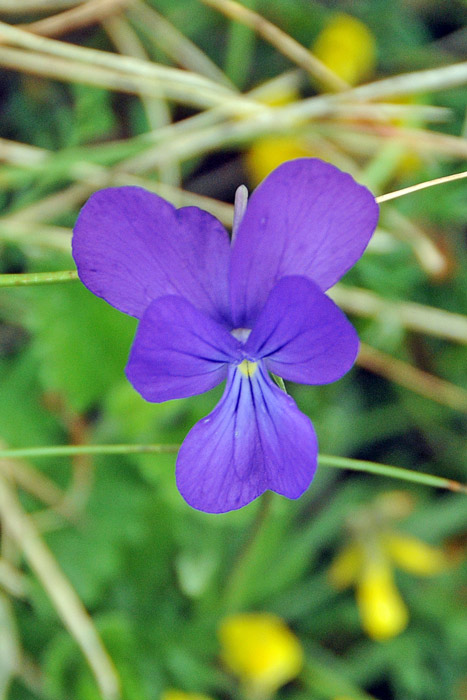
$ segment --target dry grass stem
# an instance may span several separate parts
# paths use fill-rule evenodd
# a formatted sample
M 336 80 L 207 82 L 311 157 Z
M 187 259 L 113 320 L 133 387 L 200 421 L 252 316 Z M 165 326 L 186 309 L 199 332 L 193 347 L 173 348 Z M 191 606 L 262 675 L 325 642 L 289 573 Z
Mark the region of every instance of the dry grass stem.
M 0 13 L 23 14 L 28 14 L 32 12 L 44 12 L 56 10 L 63 10 L 64 8 L 71 7 L 84 3 L 85 0 L 0 0 Z
M 405 188 L 380 196 L 376 198 L 379 203 L 385 202 L 426 188 L 443 184 L 462 179 L 467 178 L 467 171 L 456 173 L 452 175 L 438 178 Z
M 344 102 L 335 105 L 333 112 L 338 119 L 343 123 L 348 120 L 353 122 L 358 119 L 366 119 L 370 118 L 377 122 L 375 128 L 377 128 L 381 122 L 391 128 L 391 124 L 387 123 L 395 120 L 401 120 L 420 119 L 426 122 L 447 122 L 452 115 L 452 111 L 449 108 L 430 105 L 408 105 L 385 102 L 379 102 L 374 104 L 370 102 L 361 104 L 352 102 Z M 357 128 L 363 125 L 357 124 Z
M 339 283 L 328 291 L 329 296 L 346 312 L 369 318 L 390 318 L 408 330 L 419 332 L 467 345 L 467 318 L 463 315 L 411 302 L 387 300 L 370 291 L 345 285 Z
M 427 372 L 423 371 L 366 344 L 361 342 L 357 362 L 360 366 L 389 380 L 434 401 L 459 411 L 467 413 L 467 391 L 447 381 L 441 379 Z
M 15 597 L 22 598 L 26 595 L 27 585 L 26 577 L 4 557 L 0 557 L 0 587 L 4 588 L 8 593 Z
M 12 605 L 7 596 L 0 589 L 0 628 L 1 632 L 0 639 L 0 697 L 3 699 L 9 695 L 10 684 L 12 679 L 18 671 L 20 655 L 20 646 L 17 628 Z
M 401 74 L 363 85 L 355 88 L 351 91 L 353 99 L 360 100 L 371 100 L 415 94 L 448 89 L 462 85 L 467 82 L 467 61 L 437 68 Z
M 0 162 L 7 162 L 13 165 L 18 165 L 26 167 L 30 167 L 36 164 L 43 162 L 47 157 L 48 153 L 45 149 L 1 138 L 0 139 Z
M 103 20 L 102 26 L 119 52 L 124 55 L 131 56 L 144 60 L 149 58 L 139 38 L 126 19 L 117 15 Z M 145 111 L 149 129 L 154 130 L 171 123 L 171 113 L 164 97 L 150 98 L 141 93 L 140 98 Z M 179 186 L 181 181 L 180 165 L 175 161 L 165 164 L 159 170 L 159 177 L 162 182 Z
M 259 14 L 232 0 L 200 0 L 205 4 L 221 12 L 228 17 L 247 26 L 256 32 L 273 46 L 281 53 L 306 71 L 324 85 L 332 90 L 338 91 L 348 89 L 348 84 L 339 77 L 307 49 L 285 32 Z
M 234 93 L 223 86 L 194 73 L 130 57 L 119 56 L 109 52 L 93 49 L 39 36 L 0 21 L 0 36 L 3 41 L 11 45 L 32 51 L 66 59 L 89 65 L 102 67 L 127 73 L 131 75 L 148 78 L 155 80 L 171 80 L 185 86 L 210 87 L 225 95 Z
M 24 512 L 8 479 L 0 474 L 0 510 L 2 521 L 19 547 L 23 552 L 31 568 L 36 574 L 66 626 L 79 645 L 95 675 L 103 700 L 115 700 L 120 697 L 118 677 L 112 662 L 105 649 L 88 614 L 76 593 L 63 573 L 49 550 L 39 535 L 30 517 Z
M 85 64 L 59 57 L 4 46 L 0 46 L 0 64 L 4 67 L 32 74 L 64 81 L 91 85 L 115 91 L 138 95 L 142 94 L 158 98 L 163 96 L 169 99 L 198 107 L 209 107 L 222 104 L 228 111 L 243 111 L 245 104 L 240 100 L 234 104 L 231 99 L 227 100 L 225 95 L 220 94 L 217 88 L 195 85 L 182 85 L 166 76 L 160 79 L 133 75 L 124 71 L 120 72 L 113 69 Z M 120 58 L 127 58 L 112 54 L 108 54 Z M 251 109 L 251 102 L 246 109 Z
M 422 156 L 426 154 L 436 154 L 448 156 L 452 158 L 467 157 L 467 143 L 465 139 L 459 136 L 448 135 L 422 128 L 412 129 L 385 124 L 373 123 L 352 123 L 352 130 L 339 128 L 340 124 L 327 122 L 318 122 L 319 129 L 342 147 L 348 149 L 357 154 L 366 155 L 372 154 L 382 141 L 388 141 L 404 145 Z M 430 121 L 425 117 L 423 121 Z
M 447 272 L 450 264 L 447 258 L 443 253 L 425 232 L 419 226 L 414 224 L 409 218 L 394 208 L 390 207 L 386 207 L 384 212 L 386 221 L 391 227 L 392 235 L 402 241 L 406 241 L 411 247 L 421 267 L 429 275 L 435 278 L 443 278 Z
M 442 90 L 467 84 L 467 62 L 463 62 L 430 70 L 416 71 L 379 80 L 332 95 L 322 95 L 308 98 L 282 108 L 280 112 L 283 123 L 289 123 L 294 122 L 298 119 L 312 118 L 333 112 L 333 106 L 337 103 L 364 102 L 419 94 L 429 91 Z
M 178 65 L 226 86 L 231 89 L 237 90 L 224 73 L 202 50 L 175 27 L 164 17 L 153 8 L 138 0 L 134 0 L 126 13 L 129 18 L 147 38 L 159 48 Z
M 58 14 L 24 25 L 20 25 L 22 29 L 44 36 L 56 37 L 73 30 L 93 24 L 122 11 L 122 10 L 134 0 L 88 0 L 88 1 L 72 9 L 67 10 Z
M 38 699 L 44 697 L 44 677 L 38 664 L 34 662 L 32 658 L 23 651 L 20 658 L 17 673 L 22 682 L 28 690 L 30 690 L 33 695 L 37 695 Z
M 92 77 L 92 71 L 100 70 L 102 76 L 101 80 L 108 81 L 107 89 L 120 89 L 124 91 L 137 92 L 136 86 L 147 94 L 158 96 L 162 93 L 168 98 L 200 106 L 222 105 L 239 116 L 253 112 L 265 112 L 267 108 L 239 95 L 226 87 L 195 73 L 127 56 L 121 56 L 108 52 L 75 45 L 36 35 L 0 21 L 0 40 L 26 50 L 15 54 L 9 48 L 9 53 L 1 53 L 0 62 L 9 67 L 36 73 L 58 78 L 68 81 L 67 74 L 71 70 L 72 81 L 87 82 L 98 84 Z M 34 63 L 42 60 L 42 69 L 34 68 Z M 59 66 L 67 60 L 66 71 Z M 126 75 L 128 81 L 126 88 L 124 79 Z M 49 58 L 49 63 L 44 62 L 44 58 Z
M 16 461 L 0 460 L 0 471 L 36 498 L 43 503 L 59 510 L 65 494 L 55 483 L 39 471 L 35 469 L 26 462 L 19 460 Z
M 71 251 L 71 229 L 38 223 L 25 220 L 12 220 L 5 218 L 0 220 L 0 238 L 3 240 L 26 246 L 33 250 L 36 248 L 48 248 L 69 254 Z
M 193 117 L 176 123 L 150 135 L 150 138 L 156 141 L 156 145 L 126 161 L 124 170 L 134 172 L 142 172 L 157 167 L 167 159 L 176 158 L 183 160 L 202 155 L 223 147 L 245 145 L 263 136 L 290 133 L 291 129 L 303 126 L 303 119 L 331 118 L 337 115 L 342 116 L 344 108 L 363 119 L 387 121 L 388 117 L 381 109 L 381 105 L 368 104 L 359 106 L 345 105 L 337 101 L 335 95 L 312 97 L 310 103 L 306 100 L 282 107 L 271 108 L 267 111 L 251 115 L 241 120 L 221 121 L 224 106 L 217 111 L 213 110 L 196 116 L 204 118 L 202 122 Z M 307 115 L 300 115 L 300 109 L 307 102 Z
M 0 235 L 14 238 L 43 233 L 49 237 L 54 234 L 68 236 L 70 230 L 63 227 L 38 225 L 38 221 L 51 219 L 81 204 L 97 189 L 102 187 L 132 185 L 143 187 L 158 194 L 171 202 L 176 206 L 197 206 L 210 212 L 227 226 L 231 226 L 233 215 L 233 206 L 212 198 L 190 192 L 168 184 L 128 174 L 123 171 L 82 162 L 72 169 L 68 175 L 79 182 L 38 201 L 28 205 L 5 217 L 0 219 Z

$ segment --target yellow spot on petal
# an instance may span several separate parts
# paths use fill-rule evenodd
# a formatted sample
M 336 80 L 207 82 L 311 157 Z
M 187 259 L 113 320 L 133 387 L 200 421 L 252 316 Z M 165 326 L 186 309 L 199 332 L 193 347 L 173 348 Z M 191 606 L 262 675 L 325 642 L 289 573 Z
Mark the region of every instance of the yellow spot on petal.
M 313 54 L 337 75 L 351 85 L 355 85 L 372 74 L 374 70 L 376 61 L 376 43 L 373 35 L 369 29 L 364 23 L 352 16 L 345 14 L 336 14 L 318 36 L 312 47 Z
M 357 600 L 364 630 L 373 640 L 385 640 L 398 635 L 404 630 L 408 622 L 408 614 L 407 609 L 395 585 L 391 569 L 387 562 L 381 559 L 367 562 L 361 574 L 357 587 Z
M 257 363 L 255 362 L 251 362 L 247 360 L 244 360 L 238 367 L 238 368 L 246 377 L 250 377 L 254 375 L 257 369 Z
M 227 667 L 236 675 L 249 693 L 256 696 L 272 694 L 283 685 L 297 676 L 303 666 L 303 650 L 297 638 L 280 618 L 268 613 L 246 613 L 229 616 L 223 620 L 219 632 L 222 649 L 222 658 Z
M 446 561 L 444 553 L 440 548 L 433 547 L 412 536 L 397 533 L 393 532 L 386 535 L 384 539 L 385 548 L 388 554 L 399 567 L 415 575 L 428 576 L 436 574 L 443 570 L 446 565 Z

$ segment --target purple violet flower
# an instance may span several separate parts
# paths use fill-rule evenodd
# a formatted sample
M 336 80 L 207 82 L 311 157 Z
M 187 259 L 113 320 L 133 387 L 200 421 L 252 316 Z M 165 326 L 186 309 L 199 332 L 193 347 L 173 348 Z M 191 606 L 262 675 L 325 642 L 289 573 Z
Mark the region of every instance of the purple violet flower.
M 73 253 L 81 280 L 91 291 L 121 311 L 141 319 L 125 371 L 130 382 L 147 401 L 156 402 L 185 397 L 207 391 L 226 379 L 225 393 L 214 411 L 195 425 L 184 440 L 177 458 L 176 477 L 180 493 L 192 507 L 215 514 L 243 507 L 269 489 L 294 500 L 308 488 L 317 466 L 317 439 L 310 419 L 299 411 L 293 399 L 278 388 L 269 376 L 269 371 L 289 381 L 315 385 L 336 381 L 352 367 L 359 349 L 356 331 L 333 301 L 324 294 L 361 256 L 377 224 L 378 208 L 372 193 L 335 167 L 319 160 L 307 158 L 286 162 L 269 175 L 253 193 L 245 209 L 237 206 L 234 244 L 217 218 L 193 206 L 177 210 L 162 198 L 139 187 L 119 187 L 97 191 L 83 207 L 74 230 Z

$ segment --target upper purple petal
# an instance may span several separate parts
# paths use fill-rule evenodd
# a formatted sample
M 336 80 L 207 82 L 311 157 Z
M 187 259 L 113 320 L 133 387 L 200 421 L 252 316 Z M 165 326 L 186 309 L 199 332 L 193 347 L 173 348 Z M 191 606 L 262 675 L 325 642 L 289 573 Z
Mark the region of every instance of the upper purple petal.
M 185 299 L 174 296 L 165 296 L 157 299 L 149 305 L 139 324 L 126 369 L 127 377 L 137 391 L 148 401 L 157 402 L 199 394 L 212 388 L 225 379 L 227 375 L 227 364 L 237 361 L 240 357 L 240 343 L 221 325 L 201 312 Z
M 249 377 L 237 367 L 230 367 L 229 377 L 223 397 L 213 412 L 194 426 L 181 446 L 177 460 L 176 473 L 177 485 L 182 496 L 192 507 L 206 512 L 219 513 L 241 508 L 269 489 L 292 499 L 298 498 L 308 487 L 315 472 L 317 461 L 317 440 L 311 421 L 299 411 L 292 398 L 273 385 L 260 363 Z
M 243 349 L 246 357 L 265 358 L 267 367 L 272 372 L 290 381 L 309 384 L 322 384 L 335 381 L 344 375 L 352 366 L 358 353 L 359 341 L 356 331 L 336 304 L 324 294 L 315 283 L 304 277 L 292 276 L 282 278 L 271 292 Z
M 304 158 L 283 163 L 267 177 L 253 193 L 239 227 L 232 253 L 231 266 L 231 297 L 233 320 L 236 327 L 252 327 L 269 293 L 280 278 L 287 275 L 303 275 L 314 281 L 322 290 L 328 289 L 360 258 L 377 224 L 378 207 L 372 194 L 364 187 L 356 183 L 352 177 L 328 163 L 316 159 Z
M 208 213 L 195 207 L 177 209 L 155 194 L 138 187 L 119 187 L 101 190 L 92 195 L 81 211 L 75 226 L 72 244 L 73 254 L 81 281 L 93 292 L 123 312 L 140 318 L 151 301 L 163 295 L 174 294 L 187 298 L 197 307 L 216 320 L 225 321 L 230 319 L 228 285 L 230 247 L 228 234 L 218 220 Z

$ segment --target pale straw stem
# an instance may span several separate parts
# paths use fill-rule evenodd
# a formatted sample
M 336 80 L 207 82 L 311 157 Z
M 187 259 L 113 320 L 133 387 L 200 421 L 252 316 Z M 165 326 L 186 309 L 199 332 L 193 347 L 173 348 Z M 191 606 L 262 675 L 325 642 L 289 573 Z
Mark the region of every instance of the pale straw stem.
M 129 18 L 151 42 L 155 44 L 177 64 L 189 70 L 204 76 L 213 81 L 224 85 L 230 89 L 237 90 L 224 73 L 202 50 L 152 7 L 145 4 L 139 0 L 134 0 L 126 13 Z
M 345 311 L 359 316 L 371 318 L 390 319 L 406 329 L 449 340 L 463 344 L 467 344 L 467 318 L 463 315 L 411 302 L 389 300 L 379 296 L 373 292 L 359 288 L 347 286 L 339 283 L 326 293 Z
M 349 85 L 337 75 L 307 49 L 285 32 L 256 12 L 232 0 L 200 0 L 205 4 L 221 12 L 228 17 L 249 27 L 278 50 L 282 54 L 309 73 L 315 78 L 331 89 L 337 91 L 346 89 Z
M 85 0 L 0 0 L 0 12 L 4 13 L 19 14 L 28 14 L 34 12 L 45 12 L 55 10 L 62 10 L 65 8 L 75 6 L 84 3 Z
M 135 0 L 88 0 L 88 1 L 76 7 L 28 24 L 18 26 L 24 30 L 44 36 L 55 37 L 71 31 L 100 21 L 122 11 L 125 7 Z
M 30 517 L 23 510 L 8 480 L 0 475 L 0 510 L 3 524 L 24 554 L 31 568 L 37 576 L 67 628 L 78 643 L 94 674 L 104 700 L 115 700 L 120 697 L 118 676 L 112 662 L 105 649 L 88 614 L 79 598 L 38 533 Z
M 460 173 L 438 178 L 401 189 L 394 192 L 382 195 L 377 197 L 376 200 L 379 203 L 385 202 L 420 190 L 458 180 L 463 179 L 467 177 L 467 171 L 465 171 Z
M 366 369 L 438 403 L 445 405 L 455 410 L 467 413 L 467 391 L 447 381 L 421 370 L 364 343 L 361 343 L 357 363 Z

